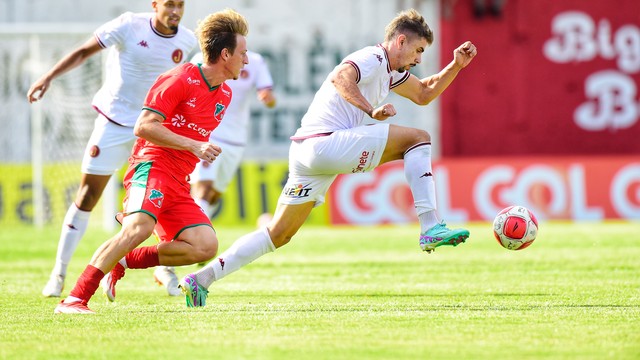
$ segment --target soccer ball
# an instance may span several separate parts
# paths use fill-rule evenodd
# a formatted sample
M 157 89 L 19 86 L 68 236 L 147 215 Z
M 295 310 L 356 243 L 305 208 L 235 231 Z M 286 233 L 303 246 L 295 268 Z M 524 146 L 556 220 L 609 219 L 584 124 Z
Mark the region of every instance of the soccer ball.
M 499 212 L 495 218 L 493 224 L 494 235 L 499 244 L 505 248 L 511 250 L 521 250 L 530 246 L 537 236 L 538 228 L 538 221 L 532 212 L 523 206 L 510 206 Z

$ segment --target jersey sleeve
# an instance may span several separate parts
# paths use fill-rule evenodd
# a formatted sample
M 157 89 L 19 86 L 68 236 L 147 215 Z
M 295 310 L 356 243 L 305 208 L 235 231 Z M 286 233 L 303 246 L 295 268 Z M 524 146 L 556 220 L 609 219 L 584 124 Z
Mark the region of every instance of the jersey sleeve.
M 366 48 L 351 54 L 341 62 L 351 64 L 356 69 L 357 75 L 356 83 L 367 83 L 370 77 L 375 75 L 377 70 L 382 66 L 386 66 L 386 63 L 381 55 L 375 52 L 370 50 L 372 48 Z
M 156 80 L 148 92 L 145 101 L 143 105 L 143 109 L 149 110 L 157 113 L 165 119 L 172 114 L 179 103 L 185 99 L 186 95 L 186 87 L 184 82 L 180 77 L 164 74 Z
M 264 59 L 261 55 L 257 55 L 255 59 L 256 65 L 257 74 L 255 86 L 257 90 L 272 88 L 273 86 L 273 80 L 269 69 Z
M 94 32 L 94 36 L 102 47 L 106 48 L 123 42 L 129 31 L 129 27 L 132 22 L 133 14 L 132 12 L 127 12 L 114 19 L 102 25 Z
M 400 85 L 408 80 L 410 76 L 410 71 L 405 71 L 401 73 L 396 71 L 392 71 L 392 77 L 391 82 L 390 89 L 392 89 Z

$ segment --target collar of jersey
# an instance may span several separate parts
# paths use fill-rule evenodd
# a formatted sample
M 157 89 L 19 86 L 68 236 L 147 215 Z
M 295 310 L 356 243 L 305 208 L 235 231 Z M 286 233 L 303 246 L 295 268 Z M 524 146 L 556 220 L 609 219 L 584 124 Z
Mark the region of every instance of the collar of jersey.
M 215 86 L 211 86 L 208 82 L 201 68 L 202 64 L 203 63 L 198 63 L 197 65 L 199 69 L 200 73 L 206 84 L 209 88 L 209 91 L 213 91 L 220 87 L 220 85 Z

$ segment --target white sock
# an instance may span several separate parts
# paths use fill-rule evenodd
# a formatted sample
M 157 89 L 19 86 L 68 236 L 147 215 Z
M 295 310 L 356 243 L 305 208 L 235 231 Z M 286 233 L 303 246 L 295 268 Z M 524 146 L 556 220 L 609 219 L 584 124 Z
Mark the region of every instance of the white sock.
M 405 152 L 404 157 L 404 168 L 405 176 L 408 182 L 413 195 L 416 210 L 421 227 L 421 233 L 437 224 L 438 220 L 435 210 L 436 210 L 435 183 L 433 178 L 431 162 L 431 146 L 428 142 L 417 145 Z
M 219 280 L 233 272 L 250 263 L 266 253 L 272 252 L 276 249 L 270 238 L 267 228 L 264 227 L 241 237 L 234 242 L 229 249 L 214 259 L 199 271 L 195 273 L 197 283 L 205 288 L 209 288 L 213 282 Z
M 81 299 L 70 295 L 65 298 L 64 303 L 69 303 L 81 301 L 83 300 Z
M 72 256 L 76 249 L 82 237 L 85 233 L 88 225 L 91 212 L 78 209 L 75 204 L 71 204 L 64 218 L 61 232 L 57 250 L 56 261 L 52 274 L 66 276 L 67 268 Z
M 421 227 L 421 233 L 425 232 L 435 225 L 440 222 L 440 221 L 435 210 L 432 210 L 418 215 L 419 220 Z

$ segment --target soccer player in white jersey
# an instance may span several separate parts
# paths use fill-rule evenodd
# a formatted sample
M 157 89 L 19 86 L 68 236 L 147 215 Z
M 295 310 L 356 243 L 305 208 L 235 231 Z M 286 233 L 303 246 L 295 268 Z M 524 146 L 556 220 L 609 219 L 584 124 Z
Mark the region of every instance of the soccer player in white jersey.
M 223 153 L 212 163 L 201 161 L 191 175 L 191 180 L 194 185 L 194 196 L 197 202 L 209 216 L 213 215 L 217 209 L 220 197 L 225 191 L 240 165 L 248 137 L 248 127 L 250 114 L 249 99 L 250 94 L 255 90 L 259 101 L 270 109 L 276 105 L 276 100 L 273 90 L 273 81 L 268 66 L 261 55 L 248 50 L 249 63 L 245 66 L 237 80 L 230 80 L 226 82 L 233 91 L 232 101 L 226 112 L 224 120 L 211 135 L 210 140 L 223 148 Z M 202 63 L 202 56 L 199 52 L 191 61 L 195 63 Z
M 185 63 L 197 44 L 195 36 L 191 30 L 179 25 L 184 12 L 184 0 L 159 0 L 151 2 L 154 13 L 125 13 L 99 27 L 90 39 L 57 62 L 52 68 L 32 85 L 27 94 L 28 102 L 34 102 L 42 98 L 55 78 L 80 65 L 101 50 L 110 48 L 106 64 L 105 82 L 95 95 L 92 104 L 98 115 L 82 161 L 80 186 L 74 202 L 70 206 L 65 216 L 58 245 L 56 261 L 48 282 L 41 293 L 47 297 L 59 297 L 62 291 L 69 262 L 87 228 L 90 214 L 98 201 L 111 176 L 122 167 L 130 154 L 135 137 L 133 130 L 147 92 L 159 75 L 179 64 Z M 174 283 L 166 289 L 176 289 L 177 281 L 175 274 L 167 274 L 162 280 L 167 286 L 170 280 Z M 172 295 L 180 295 L 174 290 Z
M 386 27 L 384 42 L 355 52 L 347 56 L 329 75 L 317 93 L 292 140 L 289 155 L 289 178 L 280 196 L 273 219 L 267 226 L 241 237 L 227 250 L 197 272 L 182 279 L 179 285 L 191 306 L 204 306 L 210 285 L 263 255 L 288 243 L 305 221 L 313 208 L 323 203 L 326 192 L 338 174 L 365 172 L 389 161 L 404 159 L 405 174 L 412 192 L 421 230 L 419 244 L 422 250 L 429 252 L 442 245 L 456 245 L 468 239 L 469 233 L 466 229 L 448 229 L 436 214 L 435 187 L 431 165 L 431 137 L 425 130 L 387 124 L 383 121 L 397 114 L 393 104 L 383 102 L 391 90 L 419 105 L 426 105 L 439 96 L 476 55 L 477 49 L 469 40 L 454 50 L 452 61 L 437 74 L 421 79 L 407 72 L 414 66 L 420 63 L 423 53 L 432 43 L 433 35 L 424 18 L 416 11 L 412 9 L 400 13 Z M 381 122 L 368 126 L 363 125 L 365 115 Z
M 212 164 L 204 160 L 199 162 L 190 177 L 193 187 L 193 195 L 196 202 L 205 212 L 211 218 L 219 208 L 221 195 L 225 192 L 239 167 L 244 153 L 248 137 L 248 125 L 250 116 L 249 95 L 255 90 L 259 101 L 269 108 L 273 108 L 277 102 L 273 89 L 273 79 L 266 63 L 261 55 L 248 50 L 247 54 L 249 62 L 241 71 L 238 79 L 225 81 L 232 90 L 233 97 L 230 105 L 225 112 L 225 118 L 211 134 L 210 141 L 224 149 Z M 154 271 L 154 276 L 157 280 L 163 278 L 163 274 L 176 272 L 172 267 L 158 266 Z M 190 60 L 193 64 L 203 63 L 202 53 L 198 53 Z M 178 291 L 177 283 L 172 290 Z

